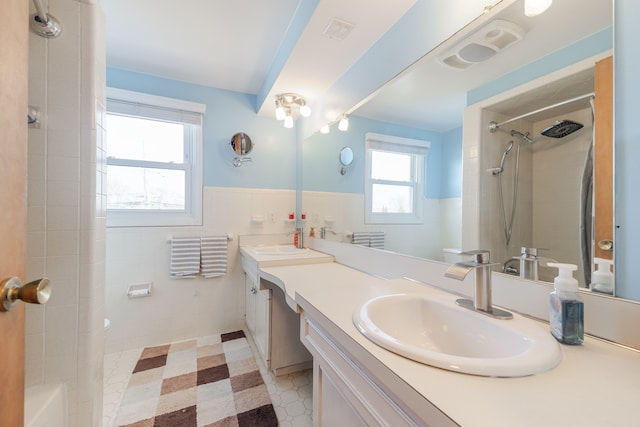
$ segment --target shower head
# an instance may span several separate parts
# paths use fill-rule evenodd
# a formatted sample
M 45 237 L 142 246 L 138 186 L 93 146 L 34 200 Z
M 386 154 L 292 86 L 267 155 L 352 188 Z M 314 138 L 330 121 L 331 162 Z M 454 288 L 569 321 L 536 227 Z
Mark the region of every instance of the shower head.
M 513 148 L 514 142 L 513 140 L 508 143 L 507 147 L 503 153 L 500 161 L 500 165 L 497 167 L 489 169 L 490 172 L 494 175 L 498 175 L 502 173 L 504 169 L 504 163 L 507 155 L 511 150 Z
M 581 129 L 583 126 L 582 124 L 569 120 L 560 120 L 553 125 L 544 129 L 541 133 L 543 136 L 555 138 L 561 138 L 566 136 Z

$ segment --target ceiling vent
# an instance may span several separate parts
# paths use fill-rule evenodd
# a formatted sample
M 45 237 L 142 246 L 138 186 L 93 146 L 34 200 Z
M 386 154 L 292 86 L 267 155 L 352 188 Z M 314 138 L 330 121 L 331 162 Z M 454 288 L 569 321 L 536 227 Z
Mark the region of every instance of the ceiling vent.
M 525 33 L 523 29 L 517 25 L 508 21 L 496 19 L 478 31 L 474 33 L 457 44 L 454 48 L 447 51 L 438 58 L 440 62 L 450 67 L 458 69 L 466 69 L 477 63 L 485 61 L 509 46 L 519 41 L 523 38 Z
M 355 25 L 346 21 L 334 17 L 325 29 L 322 34 L 327 37 L 336 40 L 344 40 L 351 32 L 355 26 Z

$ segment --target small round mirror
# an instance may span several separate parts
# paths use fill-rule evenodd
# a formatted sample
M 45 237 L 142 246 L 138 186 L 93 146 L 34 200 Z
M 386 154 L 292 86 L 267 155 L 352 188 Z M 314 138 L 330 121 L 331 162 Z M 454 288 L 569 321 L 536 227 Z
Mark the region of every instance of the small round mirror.
M 344 166 L 349 166 L 353 161 L 353 150 L 349 147 L 345 147 L 340 151 L 339 160 L 340 158 L 340 163 Z
M 232 138 L 230 144 L 234 152 L 239 155 L 245 155 L 249 154 L 252 150 L 253 146 L 251 138 L 245 133 L 241 132 L 235 134 Z
M 346 167 L 350 165 L 353 161 L 353 150 L 349 147 L 345 147 L 340 151 L 339 158 L 340 162 L 343 166 L 341 167 L 340 172 L 341 175 L 345 175 L 347 171 Z

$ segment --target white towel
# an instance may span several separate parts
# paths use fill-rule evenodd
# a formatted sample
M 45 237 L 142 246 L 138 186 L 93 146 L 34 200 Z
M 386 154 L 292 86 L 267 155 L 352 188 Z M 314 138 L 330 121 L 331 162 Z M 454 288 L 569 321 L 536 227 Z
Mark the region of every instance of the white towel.
M 353 235 L 352 239 L 352 243 L 358 245 L 369 246 L 370 244 L 370 233 L 368 232 L 354 232 Z
M 383 232 L 371 232 L 370 235 L 370 247 L 378 249 L 384 249 L 385 243 L 385 233 Z
M 214 236 L 212 237 L 201 237 L 200 262 L 200 268 L 202 276 L 206 278 L 221 276 L 227 273 L 227 257 L 228 241 L 227 236 Z
M 171 238 L 171 245 L 170 276 L 173 278 L 195 278 L 200 270 L 200 238 L 196 237 L 187 237 L 185 238 Z

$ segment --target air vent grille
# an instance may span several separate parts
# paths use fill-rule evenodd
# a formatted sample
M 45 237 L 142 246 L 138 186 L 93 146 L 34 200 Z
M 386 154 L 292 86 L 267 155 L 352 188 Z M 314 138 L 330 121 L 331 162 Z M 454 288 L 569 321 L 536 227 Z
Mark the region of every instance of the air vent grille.
M 336 40 L 342 40 L 346 39 L 353 29 L 354 29 L 355 25 L 346 21 L 334 17 L 325 29 L 322 34 L 327 37 Z
M 439 57 L 440 62 L 450 67 L 458 69 L 465 69 L 477 63 L 485 61 L 489 59 L 502 50 L 521 40 L 525 33 L 523 29 L 517 25 L 508 21 L 496 19 L 457 44 L 454 48 L 447 51 Z

